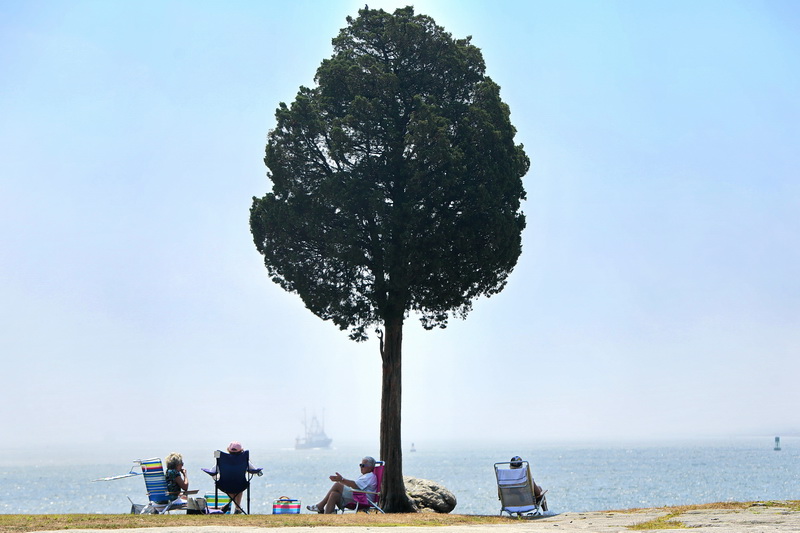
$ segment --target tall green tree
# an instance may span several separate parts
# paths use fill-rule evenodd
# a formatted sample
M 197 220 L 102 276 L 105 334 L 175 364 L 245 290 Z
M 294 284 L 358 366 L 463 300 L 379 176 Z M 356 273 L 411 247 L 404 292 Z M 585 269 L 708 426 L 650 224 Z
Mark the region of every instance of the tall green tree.
M 526 223 L 519 204 L 525 197 L 522 179 L 530 164 L 522 146 L 514 143 L 515 132 L 497 86 L 485 73 L 484 57 L 469 37 L 456 40 L 428 16 L 416 15 L 410 6 L 391 13 L 364 8 L 356 19 L 347 17 L 347 25 L 333 40 L 334 54 L 317 68 L 314 87 L 301 87 L 290 107 L 281 102 L 276 112 L 277 126 L 269 132 L 265 160 L 273 187 L 263 198 L 253 198 L 250 221 L 251 232 L 272 280 L 286 290 L 297 293 L 311 312 L 349 332 L 352 339 L 362 341 L 374 327 L 379 336 L 383 371 L 379 451 L 386 464 L 382 500 L 388 512 L 405 512 L 411 509 L 402 480 L 401 424 L 401 365 L 403 322 L 413 311 L 426 329 L 446 326 L 450 317 L 466 317 L 475 298 L 500 293 L 521 252 L 521 233 Z

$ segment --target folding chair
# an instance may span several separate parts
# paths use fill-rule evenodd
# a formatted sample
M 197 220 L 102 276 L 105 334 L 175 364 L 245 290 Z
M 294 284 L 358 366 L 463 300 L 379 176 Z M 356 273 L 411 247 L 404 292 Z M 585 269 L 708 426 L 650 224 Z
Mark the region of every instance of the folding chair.
M 548 509 L 544 493 L 537 499 L 535 495 L 535 484 L 527 461 L 515 461 L 514 463 L 508 462 L 495 463 L 494 467 L 496 475 L 498 488 L 498 495 L 501 502 L 501 517 L 504 511 L 512 517 L 515 513 L 518 517 L 527 516 L 538 516 Z
M 133 503 L 132 512 L 139 511 L 140 514 L 147 514 L 151 513 L 162 514 L 166 513 L 172 510 L 185 509 L 186 507 L 185 501 L 180 498 L 170 501 L 167 491 L 167 483 L 161 459 L 159 458 L 154 458 L 150 459 L 133 461 L 140 465 L 144 479 L 149 503 L 141 508 Z
M 361 510 L 367 513 L 373 508 L 381 513 L 385 513 L 379 505 L 382 481 L 385 465 L 383 461 L 376 461 L 374 471 L 377 481 L 377 491 L 363 491 L 353 490 L 353 501 L 343 506 L 341 509 L 343 513 L 347 510 L 354 510 L 356 513 Z
M 236 509 L 245 514 L 250 514 L 250 481 L 254 475 L 261 475 L 262 468 L 249 469 L 249 453 L 248 449 L 232 455 L 219 450 L 215 452 L 216 464 L 214 469 L 201 469 L 213 477 L 215 482 L 215 495 L 218 496 L 220 491 L 227 495 L 231 500 Z M 247 491 L 247 512 L 236 502 L 236 497 Z

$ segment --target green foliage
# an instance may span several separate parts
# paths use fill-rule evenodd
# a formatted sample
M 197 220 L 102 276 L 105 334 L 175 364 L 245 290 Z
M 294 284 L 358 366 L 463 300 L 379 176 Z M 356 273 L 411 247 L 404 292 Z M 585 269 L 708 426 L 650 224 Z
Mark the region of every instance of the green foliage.
M 364 340 L 369 326 L 403 319 L 410 311 L 418 312 L 425 328 L 445 327 L 450 316 L 466 317 L 475 297 L 501 292 L 521 252 L 521 233 L 525 225 L 519 202 L 526 197 L 521 180 L 530 165 L 522 146 L 516 144 L 507 106 L 500 100 L 499 88 L 486 74 L 481 52 L 467 39 L 454 39 L 429 17 L 415 14 L 410 6 L 391 14 L 378 10 L 363 9 L 333 41 L 334 54 L 317 69 L 314 88 L 301 87 L 290 107 L 282 102 L 276 112 L 277 126 L 269 133 L 265 160 L 274 189 L 262 198 L 253 198 L 250 223 L 254 240 L 272 279 L 286 290 L 298 293 L 310 311 L 350 332 L 353 339 Z

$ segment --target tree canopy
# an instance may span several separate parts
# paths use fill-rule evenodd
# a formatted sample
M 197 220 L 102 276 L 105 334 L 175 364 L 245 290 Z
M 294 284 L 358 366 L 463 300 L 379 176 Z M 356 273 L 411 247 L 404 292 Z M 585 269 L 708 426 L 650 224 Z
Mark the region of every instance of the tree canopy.
M 269 132 L 265 160 L 273 187 L 263 198 L 253 198 L 250 222 L 253 238 L 272 280 L 288 291 L 297 293 L 311 312 L 347 331 L 354 340 L 365 340 L 371 327 L 383 327 L 388 340 L 380 350 L 385 365 L 381 429 L 381 453 L 387 461 L 385 494 L 392 510 L 405 510 L 404 495 L 391 503 L 393 493 L 399 491 L 400 447 L 400 359 L 403 319 L 411 313 L 417 314 L 425 328 L 446 327 L 449 317 L 466 317 L 475 298 L 501 292 L 521 252 L 521 233 L 526 223 L 519 204 L 525 197 L 522 179 L 530 164 L 522 146 L 515 143 L 509 108 L 500 98 L 500 87 L 486 75 L 482 54 L 469 38 L 455 39 L 432 19 L 406 7 L 391 13 L 364 8 L 356 18 L 347 17 L 347 24 L 333 40 L 334 54 L 318 66 L 314 87 L 301 87 L 291 106 L 281 102 L 276 112 L 276 127 Z

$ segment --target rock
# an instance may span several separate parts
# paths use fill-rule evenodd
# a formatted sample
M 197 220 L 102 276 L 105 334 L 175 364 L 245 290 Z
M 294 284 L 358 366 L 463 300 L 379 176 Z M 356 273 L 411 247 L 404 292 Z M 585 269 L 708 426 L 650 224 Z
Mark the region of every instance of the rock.
M 429 480 L 422 479 L 406 476 L 404 476 L 404 482 L 406 491 L 414 507 L 417 512 L 426 512 L 449 513 L 456 507 L 457 501 L 453 493 L 440 484 Z

